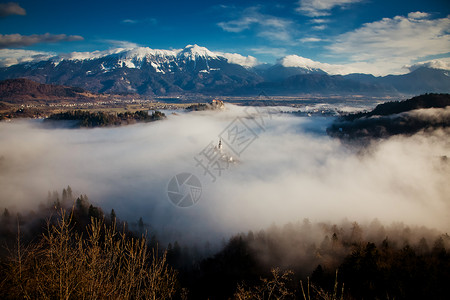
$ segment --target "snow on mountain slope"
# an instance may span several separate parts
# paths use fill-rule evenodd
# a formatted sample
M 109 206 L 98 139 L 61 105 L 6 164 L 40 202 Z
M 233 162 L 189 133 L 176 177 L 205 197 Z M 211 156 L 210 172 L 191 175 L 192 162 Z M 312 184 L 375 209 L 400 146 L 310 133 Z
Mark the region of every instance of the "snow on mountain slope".
M 213 52 L 197 45 L 187 45 L 184 49 L 163 50 L 144 47 L 111 49 L 106 51 L 77 52 L 36 60 L 1 68 L 0 79 L 27 78 L 38 82 L 80 87 L 90 91 L 104 93 L 136 93 L 148 95 L 163 95 L 185 93 L 258 94 L 264 89 L 274 95 L 320 92 L 348 93 L 353 92 L 361 93 L 390 92 L 414 93 L 429 92 L 448 92 L 449 78 L 447 71 L 428 68 L 420 68 L 412 73 L 401 76 L 374 77 L 358 74 L 351 76 L 332 76 L 332 74 L 340 74 L 340 66 L 321 63 L 300 56 L 290 55 L 280 59 L 275 65 L 259 65 L 255 57 L 231 53 Z
M 73 52 L 64 54 L 60 54 L 51 58 L 51 60 L 56 67 L 60 62 L 65 60 L 70 61 L 76 61 L 91 60 L 100 58 L 119 53 L 120 53 L 127 50 L 122 48 L 121 48 L 117 48 L 115 49 L 102 51 L 84 52 Z
M 206 48 L 205 47 L 201 47 L 195 44 L 196 45 L 188 45 L 183 49 L 178 52 L 177 56 L 180 57 L 186 58 L 192 60 L 196 60 L 197 58 L 210 59 L 217 59 L 218 55 L 215 53 L 210 51 Z
M 198 66 L 196 62 L 200 60 L 205 62 L 198 71 L 202 70 L 208 72 L 215 69 L 209 67 L 209 62 L 213 60 L 225 61 L 231 64 L 236 64 L 248 68 L 252 67 L 259 64 L 256 58 L 249 56 L 243 56 L 239 54 L 233 53 L 213 52 L 204 47 L 193 45 L 188 45 L 182 49 L 167 50 L 157 49 L 152 49 L 148 47 L 140 47 L 128 49 L 118 48 L 104 51 L 82 52 L 73 52 L 56 56 L 51 59 L 55 67 L 63 61 L 78 61 L 83 62 L 98 59 L 102 59 L 107 62 L 102 64 L 104 68 L 113 69 L 126 67 L 140 69 L 145 65 L 150 65 L 157 73 L 171 73 L 175 67 L 183 67 L 183 64 L 194 62 L 194 68 Z

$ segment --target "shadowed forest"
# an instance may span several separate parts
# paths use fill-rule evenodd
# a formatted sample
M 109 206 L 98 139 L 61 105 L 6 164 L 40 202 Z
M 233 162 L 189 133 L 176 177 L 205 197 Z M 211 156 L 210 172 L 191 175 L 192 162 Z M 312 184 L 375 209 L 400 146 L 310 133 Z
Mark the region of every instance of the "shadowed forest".
M 368 112 L 359 112 L 342 116 L 335 121 L 327 130 L 328 134 L 333 137 L 337 137 L 346 140 L 364 140 L 369 141 L 374 138 L 385 138 L 395 135 L 401 135 L 410 136 L 420 131 L 427 132 L 431 132 L 439 129 L 446 130 L 450 125 L 450 116 L 448 108 L 450 104 L 450 94 L 424 94 L 407 100 L 401 101 L 386 102 L 378 105 L 372 110 Z
M 79 110 L 72 111 L 68 111 L 50 115 L 45 121 L 47 122 L 56 121 L 74 121 L 76 122 L 75 126 L 80 127 L 95 127 L 116 126 L 132 124 L 138 122 L 150 122 L 166 118 L 165 114 L 159 111 L 155 111 L 150 114 L 146 111 L 137 111 L 133 113 L 129 112 L 114 114 L 102 112 L 91 112 Z
M 140 219 L 133 223 L 122 222 L 113 209 L 108 213 L 90 203 L 87 195 L 74 195 L 69 185 L 61 194 L 55 191 L 48 193 L 47 203 L 42 203 L 37 210 L 28 212 L 14 212 L 5 208 L 0 218 L 1 258 L 1 291 L 4 299 L 80 299 L 337 299 L 447 299 L 446 285 L 450 279 L 450 238 L 447 234 L 423 227 L 410 227 L 401 223 L 385 225 L 376 220 L 364 225 L 345 220 L 338 224 L 324 223 L 312 223 L 308 219 L 279 226 L 273 225 L 257 232 L 239 233 L 224 241 L 221 249 L 215 253 L 208 249 L 208 243 L 201 249 L 197 246 L 180 244 L 177 240 L 165 245 L 159 245 L 157 232 L 148 232 L 152 221 Z

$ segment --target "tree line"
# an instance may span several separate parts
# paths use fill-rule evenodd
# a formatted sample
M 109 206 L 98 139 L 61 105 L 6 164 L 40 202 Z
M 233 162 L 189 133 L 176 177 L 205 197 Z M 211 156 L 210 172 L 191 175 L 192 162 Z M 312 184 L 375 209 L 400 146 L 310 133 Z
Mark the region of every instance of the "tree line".
M 75 110 L 71 111 L 68 111 L 52 114 L 45 121 L 59 121 L 63 120 L 68 121 L 77 121 L 77 125 L 80 127 L 94 127 L 117 126 L 131 124 L 138 122 L 150 122 L 160 120 L 166 118 L 165 114 L 159 111 L 154 111 L 150 114 L 146 110 L 131 112 L 117 113 L 117 114 L 102 112 L 92 112 L 80 110 Z
M 74 195 L 72 187 L 68 186 L 61 191 L 49 191 L 46 201 L 35 210 L 27 213 L 10 211 L 6 207 L 0 217 L 0 291 L 4 299 L 30 298 L 105 299 L 352 299 L 447 299 L 446 285 L 450 279 L 450 236 L 424 227 L 412 227 L 399 223 L 386 226 L 375 220 L 367 224 L 345 221 L 337 224 L 305 220 L 280 226 L 273 225 L 266 229 L 236 234 L 226 241 L 218 252 L 203 251 L 177 241 L 170 243 L 164 248 L 159 245 L 156 232 L 149 232 L 150 225 L 140 218 L 135 223 L 121 222 L 113 208 L 108 214 L 91 203 L 86 194 Z

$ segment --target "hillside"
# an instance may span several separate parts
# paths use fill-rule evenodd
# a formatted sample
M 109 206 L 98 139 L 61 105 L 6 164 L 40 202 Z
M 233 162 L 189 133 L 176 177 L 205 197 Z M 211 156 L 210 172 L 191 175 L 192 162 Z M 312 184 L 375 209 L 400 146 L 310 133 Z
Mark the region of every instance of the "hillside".
M 359 139 L 363 141 L 375 138 L 385 138 L 394 135 L 411 135 L 421 131 L 430 132 L 439 129 L 445 129 L 450 128 L 450 94 L 426 94 L 403 101 L 397 102 L 389 102 L 378 105 L 372 111 L 346 115 L 339 118 L 327 129 L 328 135 L 347 140 L 352 140 Z
M 399 75 L 389 75 L 381 77 L 377 77 L 365 74 L 351 74 L 343 76 L 344 78 L 368 84 L 376 84 L 382 87 L 404 93 L 415 94 L 419 94 L 427 92 L 442 93 L 446 93 L 450 92 L 450 80 L 449 71 L 424 67 L 420 67 L 407 74 Z
M 14 103 L 32 100 L 50 100 L 73 99 L 86 99 L 93 95 L 80 88 L 38 83 L 28 79 L 22 78 L 18 79 L 12 79 L 0 81 L 0 100 L 7 102 Z

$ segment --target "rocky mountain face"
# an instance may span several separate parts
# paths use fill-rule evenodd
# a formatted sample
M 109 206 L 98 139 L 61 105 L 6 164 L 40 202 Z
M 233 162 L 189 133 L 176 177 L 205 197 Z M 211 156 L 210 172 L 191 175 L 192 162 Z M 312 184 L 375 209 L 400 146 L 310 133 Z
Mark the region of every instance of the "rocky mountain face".
M 263 91 L 269 95 L 293 95 L 306 93 L 333 94 L 359 93 L 366 94 L 386 94 L 405 93 L 414 94 L 428 92 L 450 92 L 450 77 L 447 71 L 427 68 L 422 68 L 405 75 L 378 77 L 361 74 L 352 74 L 344 76 L 330 75 L 320 69 L 292 67 L 286 67 L 281 64 L 270 66 L 255 66 L 249 57 L 244 57 L 237 54 L 217 53 L 196 45 L 188 45 L 184 49 L 172 50 L 156 50 L 144 47 L 106 52 L 80 53 L 52 58 L 44 61 L 20 64 L 0 69 L 0 79 L 27 78 L 40 83 L 73 86 L 98 93 L 157 95 L 204 94 L 239 95 L 258 95 Z
M 108 55 L 99 57 L 56 58 L 31 64 L 19 64 L 0 70 L 0 79 L 24 77 L 42 83 L 52 83 L 80 87 L 90 91 L 102 93 L 136 93 L 146 95 L 160 95 L 190 93 L 204 93 L 220 91 L 227 93 L 236 88 L 263 81 L 262 77 L 249 69 L 237 64 L 229 63 L 227 58 L 216 54 L 204 48 L 193 45 L 180 50 L 155 50 L 147 48 L 138 48 Z

